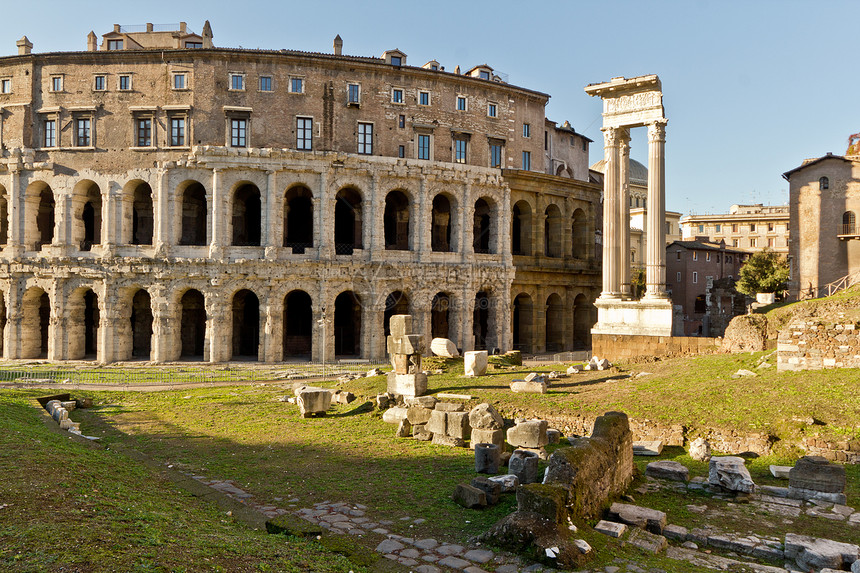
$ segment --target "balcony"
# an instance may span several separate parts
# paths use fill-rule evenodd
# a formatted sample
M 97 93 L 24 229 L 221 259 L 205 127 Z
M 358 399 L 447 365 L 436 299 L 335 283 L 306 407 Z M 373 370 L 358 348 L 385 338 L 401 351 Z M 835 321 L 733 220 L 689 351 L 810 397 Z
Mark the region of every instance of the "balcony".
M 837 237 L 842 240 L 846 240 L 860 238 L 860 229 L 854 224 L 842 224 L 840 228 L 840 232 L 838 233 Z

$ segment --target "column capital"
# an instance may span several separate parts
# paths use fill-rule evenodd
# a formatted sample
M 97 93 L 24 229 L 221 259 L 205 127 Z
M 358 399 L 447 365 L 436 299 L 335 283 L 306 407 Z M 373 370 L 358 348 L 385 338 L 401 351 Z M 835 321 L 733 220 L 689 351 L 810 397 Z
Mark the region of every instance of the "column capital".
M 665 132 L 667 123 L 667 119 L 661 119 L 648 123 L 648 142 L 665 142 Z

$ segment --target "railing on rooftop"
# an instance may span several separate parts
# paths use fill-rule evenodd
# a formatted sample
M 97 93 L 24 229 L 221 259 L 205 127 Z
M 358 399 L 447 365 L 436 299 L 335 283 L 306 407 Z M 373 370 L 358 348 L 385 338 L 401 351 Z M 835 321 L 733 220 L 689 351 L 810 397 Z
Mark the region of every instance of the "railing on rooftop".
M 180 31 L 180 23 L 169 23 L 167 24 L 152 24 L 152 32 L 163 32 Z M 149 31 L 147 23 L 142 25 L 124 25 L 120 27 L 120 32 L 125 33 L 140 33 Z M 186 27 L 186 33 L 191 34 L 195 33 Z

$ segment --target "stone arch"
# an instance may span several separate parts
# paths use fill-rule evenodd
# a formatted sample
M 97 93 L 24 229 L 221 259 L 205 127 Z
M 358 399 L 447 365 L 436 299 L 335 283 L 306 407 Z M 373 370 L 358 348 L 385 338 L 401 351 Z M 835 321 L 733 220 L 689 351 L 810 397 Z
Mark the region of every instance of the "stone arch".
M 546 207 L 545 213 L 544 236 L 544 255 L 548 257 L 562 257 L 562 244 L 563 235 L 562 228 L 562 217 L 560 208 L 556 204 L 552 203 Z
M 73 189 L 71 199 L 72 208 L 71 243 L 82 251 L 90 251 L 93 245 L 101 244 L 102 232 L 102 194 L 98 185 L 91 180 L 86 179 L 78 182 Z
M 410 300 L 408 295 L 402 291 L 397 290 L 388 294 L 386 298 L 384 312 L 384 336 L 390 335 L 390 319 L 393 315 L 402 314 L 410 314 Z
M 67 303 L 68 320 L 66 329 L 68 337 L 68 346 L 66 356 L 70 359 L 96 359 L 98 355 L 98 332 L 100 320 L 99 298 L 97 293 L 89 286 L 81 286 L 73 291 L 69 297 Z
M 434 295 L 431 305 L 431 338 L 446 338 L 450 339 L 450 318 L 451 298 L 450 294 L 443 292 L 439 292 Z
M 240 289 L 232 296 L 232 358 L 250 358 L 257 361 L 259 357 L 260 333 L 260 301 L 256 294 L 248 289 Z
M 384 237 L 386 250 L 409 250 L 411 241 L 410 232 L 410 200 L 406 193 L 400 190 L 393 190 L 386 195 L 384 211 Z
M 207 223 L 208 213 L 206 189 L 200 182 L 191 180 L 181 183 L 177 188 L 177 196 L 179 204 L 180 221 L 179 228 L 179 245 L 189 245 L 202 246 L 207 244 Z
M 131 299 L 130 328 L 131 326 L 131 356 L 135 358 L 139 358 L 147 360 L 151 359 L 153 328 L 152 300 L 148 291 L 141 288 L 136 291 Z
M 344 291 L 335 298 L 334 325 L 334 333 L 335 347 L 334 352 L 336 356 L 360 356 L 361 352 L 361 300 L 354 291 Z
M 335 198 L 334 237 L 336 254 L 352 254 L 354 249 L 362 249 L 362 197 L 358 190 L 352 187 L 345 187 L 338 191 Z
M 26 250 L 41 250 L 43 246 L 52 244 L 55 236 L 55 215 L 56 203 L 52 188 L 45 181 L 36 181 L 29 184 L 25 192 L 25 219 L 24 238 Z
M 151 186 L 140 178 L 127 182 L 123 189 L 122 207 L 123 211 L 123 224 L 121 242 L 125 244 L 138 245 L 152 245 L 154 233 L 154 215 L 153 194 Z
M 0 183 L 0 246 L 6 245 L 9 240 L 8 232 L 9 230 L 9 215 L 8 202 L 9 198 L 5 187 Z
M 259 188 L 252 183 L 243 182 L 237 185 L 232 195 L 232 245 L 239 246 L 261 246 L 261 233 L 262 211 L 261 194 Z
M 21 349 L 21 358 L 42 358 L 47 357 L 49 348 L 49 328 L 52 311 L 49 294 L 39 287 L 33 286 L 26 290 L 22 298 Z
M 589 227 L 585 213 L 582 209 L 576 208 L 572 217 L 572 256 L 579 259 L 587 258 L 588 254 L 589 237 L 590 237 Z
M 495 243 L 496 225 L 492 223 L 495 218 L 494 201 L 487 197 L 481 197 L 475 201 L 473 219 L 473 249 L 475 253 L 491 253 L 495 251 Z
M 284 297 L 283 324 L 283 357 L 302 357 L 310 359 L 312 355 L 313 323 L 313 315 L 312 300 L 309 294 L 303 290 L 293 290 Z
M 856 214 L 852 211 L 847 211 L 843 213 L 842 220 L 842 229 L 841 233 L 847 235 L 851 235 L 855 234 L 856 230 Z
M 204 355 L 206 328 L 206 312 L 204 295 L 198 289 L 188 289 L 182 295 L 179 302 L 180 326 L 180 357 L 203 360 Z
M 578 294 L 574 300 L 574 350 L 581 350 L 591 348 L 591 329 L 596 321 L 595 313 L 596 309 L 589 299 L 585 294 Z
M 561 352 L 564 348 L 564 304 L 562 299 L 557 293 L 553 293 L 548 296 L 545 306 L 545 346 L 547 352 Z
M 512 255 L 532 255 L 532 224 L 533 210 L 530 204 L 524 200 L 520 200 L 515 203 L 512 210 Z
M 454 204 L 454 198 L 446 193 L 438 193 L 433 199 L 432 205 L 431 228 L 431 249 L 435 252 L 451 252 L 455 250 L 453 244 L 453 228 L 456 223 Z
M 534 351 L 534 308 L 532 298 L 528 293 L 523 292 L 515 296 L 512 307 L 512 329 L 514 350 L 519 350 L 525 353 L 530 353 Z
M 303 185 L 296 185 L 286 191 L 284 199 L 284 210 L 283 217 L 284 235 L 283 246 L 292 248 L 292 252 L 296 254 L 303 254 L 306 248 L 313 248 L 314 221 L 313 212 L 313 194 L 309 188 Z

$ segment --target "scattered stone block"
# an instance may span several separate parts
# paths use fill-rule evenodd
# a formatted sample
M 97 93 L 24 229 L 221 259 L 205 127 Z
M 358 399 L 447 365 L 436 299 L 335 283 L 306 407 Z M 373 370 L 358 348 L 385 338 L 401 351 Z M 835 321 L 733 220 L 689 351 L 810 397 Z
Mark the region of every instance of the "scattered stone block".
M 422 424 L 426 424 L 429 420 L 434 410 L 419 406 L 410 406 L 406 408 L 407 412 L 406 418 L 412 425 Z
M 460 403 L 442 402 L 436 402 L 434 409 L 438 411 L 451 412 L 460 412 L 465 411 L 465 405 Z
M 464 440 L 470 437 L 469 414 L 466 412 L 446 412 L 447 420 L 447 435 Z
M 466 447 L 466 443 L 463 439 L 445 435 L 433 433 L 432 442 L 435 445 L 439 445 L 453 447 Z
M 457 358 L 459 355 L 457 348 L 453 341 L 446 338 L 434 338 L 431 340 L 430 347 L 431 353 L 437 356 L 448 358 Z
M 592 548 L 588 542 L 582 539 L 574 539 L 574 543 L 579 550 L 582 554 L 586 554 L 592 551 Z
M 427 431 L 424 424 L 420 424 L 416 425 L 413 425 L 412 431 L 412 435 L 414 439 L 422 441 L 428 441 L 432 440 L 433 436 L 431 432 Z
M 504 431 L 501 429 L 477 429 L 473 428 L 471 431 L 470 446 L 474 450 L 475 444 L 482 443 L 489 443 L 497 445 L 501 449 L 504 444 Z
M 651 440 L 647 441 L 633 441 L 633 451 L 634 455 L 649 456 L 659 456 L 662 452 L 663 446 L 663 442 L 659 440 Z
M 846 482 L 846 474 L 844 466 L 830 463 L 824 458 L 819 456 L 804 456 L 798 460 L 789 473 L 789 496 L 794 497 L 791 490 L 808 490 L 825 493 L 844 493 Z
M 537 379 L 541 379 L 544 377 L 535 372 L 531 372 L 525 376 L 524 381 L 527 382 L 535 381 Z M 543 380 L 539 380 L 537 381 L 541 381 Z
M 384 422 L 389 423 L 395 424 L 399 424 L 402 420 L 407 419 L 408 413 L 407 408 L 397 407 L 386 409 L 383 414 L 382 418 Z
M 789 479 L 789 473 L 793 466 L 786 466 L 770 465 L 769 468 L 771 473 L 773 477 L 783 479 Z
M 472 486 L 483 491 L 486 496 L 487 505 L 494 505 L 498 502 L 502 492 L 502 487 L 499 483 L 492 481 L 485 477 L 479 476 L 480 477 L 473 478 L 470 484 Z
M 711 447 L 708 441 L 700 437 L 695 439 L 690 443 L 688 452 L 691 458 L 694 460 L 702 462 L 708 462 L 711 457 Z
M 558 429 L 547 429 L 547 436 L 548 444 L 556 444 L 560 443 L 561 433 Z
M 405 396 L 403 399 L 405 407 L 419 407 L 432 410 L 438 401 L 436 397 L 432 396 Z
M 440 410 L 433 410 L 425 426 L 426 430 L 436 435 L 447 435 L 447 412 Z
M 307 418 L 313 415 L 325 415 L 331 405 L 332 394 L 328 389 L 305 386 L 295 391 L 296 399 L 302 417 Z
M 657 510 L 634 505 L 615 502 L 611 506 L 608 512 L 608 519 L 617 522 L 623 523 L 637 528 L 646 529 L 651 532 L 657 534 L 661 534 L 667 523 L 667 518 L 665 513 Z
M 567 522 L 567 491 L 559 485 L 547 485 L 535 483 L 529 483 L 520 487 L 516 494 L 518 507 L 517 511 L 537 513 L 559 524 Z
M 646 466 L 645 475 L 650 477 L 675 481 L 686 482 L 689 478 L 689 470 L 682 464 L 678 462 L 669 460 L 659 460 L 650 463 Z
M 382 375 L 385 373 L 379 368 L 373 368 L 365 373 L 365 377 L 373 377 Z
M 535 453 L 517 448 L 513 453 L 508 463 L 509 471 L 518 478 L 520 484 L 530 484 L 538 481 L 538 466 L 539 456 Z
M 735 379 L 743 377 L 754 377 L 759 375 L 751 370 L 745 369 L 740 369 L 732 375 L 732 378 Z
M 506 352 L 503 356 L 506 362 L 514 366 L 522 366 L 522 355 L 521 351 L 517 350 L 512 350 Z
M 453 393 L 439 392 L 437 395 L 438 398 L 443 399 L 452 399 L 465 400 L 467 401 L 472 399 L 471 395 Z
M 613 538 L 620 538 L 627 530 L 627 525 L 620 523 L 602 520 L 595 525 L 594 529 L 598 532 Z
M 376 396 L 375 399 L 375 404 L 378 409 L 383 410 L 387 409 L 391 404 L 391 398 L 387 394 L 383 393 Z
M 502 417 L 490 403 L 482 403 L 470 410 L 469 415 L 469 423 L 472 429 L 488 429 L 497 430 L 503 428 L 504 422 Z
M 510 383 L 510 390 L 515 393 L 528 393 L 547 394 L 547 384 L 542 381 L 538 382 L 534 381 L 519 381 L 515 380 Z
M 492 476 L 486 479 L 492 482 L 497 483 L 501 486 L 501 493 L 508 493 L 515 492 L 519 485 L 519 480 L 517 476 L 513 474 L 506 474 L 502 475 Z
M 412 424 L 405 418 L 400 421 L 396 433 L 396 437 L 402 438 L 406 438 L 411 437 L 412 433 Z
M 860 557 L 860 546 L 853 544 L 843 543 L 825 539 L 789 533 L 785 535 L 784 551 L 785 557 L 795 560 L 800 567 L 805 569 L 815 569 L 830 568 L 844 571 L 848 566 L 852 566 Z
M 486 374 L 488 362 L 488 351 L 469 351 L 464 354 L 464 371 L 466 376 L 482 376 Z
M 566 373 L 569 375 L 580 373 L 580 371 L 577 367 L 573 366 L 571 366 L 567 368 Z
M 755 485 L 751 478 L 750 474 L 744 464 L 743 458 L 732 456 L 724 456 L 722 457 L 712 457 L 709 463 L 709 483 L 711 487 L 724 491 L 734 493 L 738 492 L 745 493 L 753 493 L 755 489 Z
M 494 474 L 498 473 L 500 465 L 500 448 L 497 444 L 479 443 L 474 445 L 475 453 L 475 469 L 476 473 Z
M 523 422 L 507 430 L 507 441 L 515 447 L 540 448 L 548 444 L 547 431 L 548 422 L 542 420 L 535 420 Z
M 671 524 L 667 524 L 664 528 L 662 533 L 665 538 L 674 540 L 679 541 L 683 541 L 687 539 L 688 529 L 684 527 Z
M 468 484 L 458 484 L 452 497 L 453 501 L 466 508 L 471 509 L 486 507 L 487 503 L 486 494 L 480 489 Z
M 668 545 L 667 539 L 661 535 L 653 534 L 641 529 L 633 529 L 626 542 L 638 548 L 646 553 L 652 554 L 656 554 L 664 550 Z
M 333 393 L 332 400 L 333 402 L 339 404 L 348 404 L 352 403 L 356 399 L 355 395 L 351 392 L 339 390 Z
M 404 374 L 396 372 L 389 372 L 387 375 L 387 391 L 393 394 L 405 396 L 419 396 L 427 392 L 427 375 L 422 372 Z

